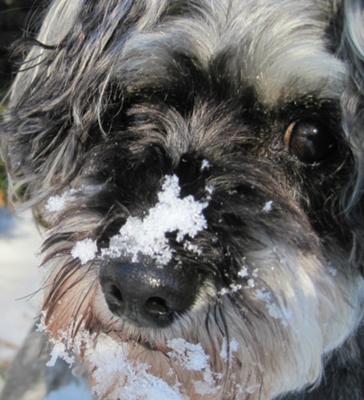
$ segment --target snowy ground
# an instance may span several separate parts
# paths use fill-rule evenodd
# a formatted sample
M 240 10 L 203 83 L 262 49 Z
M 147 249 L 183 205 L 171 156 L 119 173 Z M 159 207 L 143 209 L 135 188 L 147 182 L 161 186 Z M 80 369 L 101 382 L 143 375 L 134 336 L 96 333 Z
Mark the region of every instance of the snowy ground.
M 0 208 L 0 305 L 2 312 L 0 327 L 0 366 L 3 370 L 11 361 L 33 323 L 34 317 L 39 309 L 40 295 L 34 293 L 41 287 L 41 275 L 38 269 L 39 259 L 37 255 L 40 247 L 41 237 L 34 224 L 30 211 L 16 217 L 4 208 Z M 0 379 L 0 389 L 2 384 Z

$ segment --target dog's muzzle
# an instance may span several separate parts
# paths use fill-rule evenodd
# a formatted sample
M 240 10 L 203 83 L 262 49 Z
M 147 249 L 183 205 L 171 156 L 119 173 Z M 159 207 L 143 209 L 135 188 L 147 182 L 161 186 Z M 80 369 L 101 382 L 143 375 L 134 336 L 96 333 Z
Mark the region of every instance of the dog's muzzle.
M 147 264 L 127 262 L 115 260 L 107 260 L 100 270 L 100 282 L 109 309 L 116 315 L 139 327 L 148 327 L 159 328 L 168 326 L 180 315 L 187 311 L 194 303 L 200 282 L 199 276 L 191 268 L 182 266 L 159 266 Z

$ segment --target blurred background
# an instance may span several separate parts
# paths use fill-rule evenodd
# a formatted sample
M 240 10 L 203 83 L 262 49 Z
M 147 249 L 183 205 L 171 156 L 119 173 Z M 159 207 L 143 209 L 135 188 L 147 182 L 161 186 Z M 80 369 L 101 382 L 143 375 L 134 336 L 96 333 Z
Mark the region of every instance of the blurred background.
M 22 37 L 25 31 L 30 29 L 34 22 L 36 8 L 39 8 L 39 2 L 32 0 L 0 0 L 0 89 L 3 93 L 8 86 L 14 71 L 14 66 L 13 64 L 15 60 L 11 60 L 12 44 L 17 40 Z M 33 10 L 33 14 L 29 12 Z
M 34 294 L 41 285 L 40 274 L 38 270 L 39 260 L 38 254 L 40 245 L 41 237 L 33 222 L 30 211 L 21 211 L 15 215 L 13 211 L 8 205 L 6 199 L 6 178 L 3 164 L 0 157 L 0 308 L 1 312 L 0 325 L 0 392 L 9 366 L 15 354 L 33 323 L 39 308 L 39 295 Z M 0 99 L 3 100 L 20 62 L 19 57 L 15 50 L 17 41 L 26 36 L 34 37 L 34 33 L 41 18 L 41 13 L 46 2 L 45 0 L 0 0 Z M 0 102 L 0 115 L 6 113 L 6 100 Z

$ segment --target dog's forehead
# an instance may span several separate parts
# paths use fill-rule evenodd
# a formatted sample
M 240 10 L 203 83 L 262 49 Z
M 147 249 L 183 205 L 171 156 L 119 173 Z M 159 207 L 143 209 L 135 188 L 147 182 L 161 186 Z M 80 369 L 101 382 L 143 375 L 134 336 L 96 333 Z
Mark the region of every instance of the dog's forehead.
M 320 97 L 337 98 L 341 92 L 346 73 L 344 64 L 330 52 L 327 33 L 333 13 L 331 2 L 291 0 L 244 0 L 240 1 L 224 0 L 202 0 L 198 2 L 184 1 L 188 6 L 183 8 L 183 12 L 172 14 L 167 6 L 164 16 L 156 22 L 147 24 L 146 19 L 152 20 L 156 9 L 151 6 L 139 24 L 139 29 L 133 29 L 121 51 L 117 73 L 121 79 L 129 83 L 137 81 L 141 74 L 153 76 L 153 81 L 169 79 L 168 69 L 174 54 L 187 55 L 206 70 L 211 72 L 211 66 L 218 62 L 220 67 L 219 72 L 230 78 L 233 86 L 241 85 L 254 87 L 262 103 L 273 104 L 279 99 L 291 100 L 295 97 L 314 92 Z

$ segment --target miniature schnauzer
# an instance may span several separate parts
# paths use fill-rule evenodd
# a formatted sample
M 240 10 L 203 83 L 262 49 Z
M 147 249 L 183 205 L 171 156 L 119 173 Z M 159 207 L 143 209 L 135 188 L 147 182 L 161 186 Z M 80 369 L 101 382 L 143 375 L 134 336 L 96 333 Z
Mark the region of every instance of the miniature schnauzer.
M 14 394 L 24 383 L 18 372 L 26 365 L 27 349 L 38 340 L 44 355 L 46 335 L 50 350 L 43 362 L 58 369 L 58 383 L 69 368 L 92 390 L 95 399 L 120 400 L 158 399 L 245 400 L 299 399 L 354 400 L 364 399 L 363 283 L 364 97 L 364 3 L 357 0 L 54 0 L 15 80 L 1 131 L 1 145 L 9 176 L 11 199 L 31 206 L 47 234 L 43 245 L 44 301 L 37 328 L 14 364 L 3 399 L 44 399 L 47 391 L 26 389 L 28 397 Z

